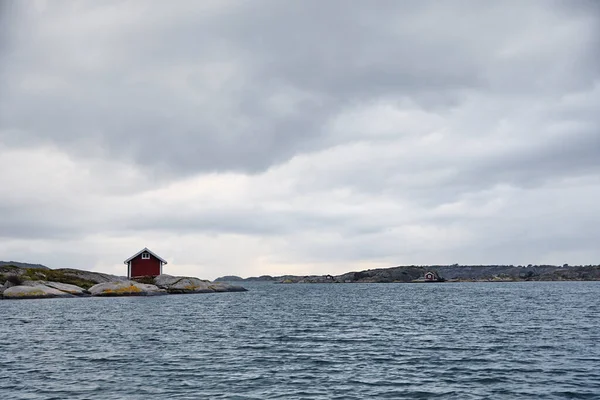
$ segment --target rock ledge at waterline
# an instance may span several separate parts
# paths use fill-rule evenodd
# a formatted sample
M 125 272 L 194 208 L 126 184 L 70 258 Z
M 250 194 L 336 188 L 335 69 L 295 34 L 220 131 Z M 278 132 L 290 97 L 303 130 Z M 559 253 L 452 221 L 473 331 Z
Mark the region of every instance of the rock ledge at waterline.
M 239 292 L 246 291 L 244 287 L 216 282 L 211 282 L 192 277 L 178 277 L 167 275 L 161 275 L 154 278 L 150 277 L 143 277 L 140 281 L 128 280 L 111 281 L 98 283 L 86 289 L 72 284 L 50 281 L 39 280 L 35 281 L 29 280 L 23 281 L 16 285 L 7 280 L 0 289 L 0 297 L 4 299 L 23 299 L 46 298 L 79 297 L 99 296 L 104 297 L 127 296 L 149 296 L 175 294 L 208 293 L 223 292 Z

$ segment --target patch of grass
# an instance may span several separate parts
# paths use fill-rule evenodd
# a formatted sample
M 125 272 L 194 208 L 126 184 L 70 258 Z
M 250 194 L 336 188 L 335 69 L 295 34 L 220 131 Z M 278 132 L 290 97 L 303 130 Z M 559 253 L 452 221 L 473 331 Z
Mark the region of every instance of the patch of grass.
M 96 284 L 95 282 L 79 278 L 79 277 L 69 274 L 59 270 L 43 270 L 31 268 L 27 268 L 25 273 L 22 277 L 23 280 L 43 280 L 75 285 L 87 290 L 88 289 Z

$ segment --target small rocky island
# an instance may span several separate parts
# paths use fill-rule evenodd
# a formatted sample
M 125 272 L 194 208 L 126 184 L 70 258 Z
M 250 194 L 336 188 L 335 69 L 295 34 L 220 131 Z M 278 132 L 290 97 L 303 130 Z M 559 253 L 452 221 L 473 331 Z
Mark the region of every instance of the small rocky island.
M 163 274 L 153 277 L 149 276 L 130 279 L 114 275 L 100 273 L 74 269 L 50 269 L 41 265 L 32 265 L 15 263 L 19 265 L 0 265 L 0 299 L 60 298 L 64 297 L 115 296 L 149 296 L 175 294 L 208 293 L 225 292 L 241 292 L 247 290 L 243 287 L 221 282 L 213 282 L 193 277 L 182 277 Z

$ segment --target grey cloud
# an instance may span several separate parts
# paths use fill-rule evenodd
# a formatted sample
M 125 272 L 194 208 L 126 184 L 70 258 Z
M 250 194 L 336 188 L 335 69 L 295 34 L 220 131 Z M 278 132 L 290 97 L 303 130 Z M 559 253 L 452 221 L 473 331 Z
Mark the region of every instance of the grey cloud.
M 151 233 L 193 235 L 237 234 L 293 243 L 273 251 L 279 259 L 317 260 L 388 259 L 399 254 L 416 261 L 426 252 L 434 260 L 465 262 L 460 256 L 467 251 L 472 262 L 504 256 L 509 248 L 516 259 L 559 251 L 592 249 L 598 235 L 590 228 L 598 220 L 598 205 L 562 198 L 562 209 L 544 200 L 571 189 L 576 196 L 593 196 L 596 191 L 568 183 L 600 176 L 600 129 L 598 88 L 600 84 L 600 6 L 594 1 L 429 2 L 425 1 L 311 1 L 295 2 L 268 1 L 164 2 L 48 2 L 48 8 L 35 8 L 42 3 L 0 2 L 0 154 L 7 149 L 29 150 L 48 147 L 67 153 L 72 163 L 88 173 L 61 180 L 55 189 L 66 195 L 46 198 L 48 188 L 30 191 L 16 200 L 0 195 L 0 235 L 4 238 L 73 240 L 95 234 L 145 236 Z M 138 195 L 192 176 L 233 171 L 278 187 L 282 175 L 291 188 L 282 196 L 314 198 L 314 204 L 269 208 L 270 193 L 203 207 Z M 369 110 L 375 103 L 405 111 L 413 124 L 386 120 L 387 114 L 370 113 L 343 120 L 357 110 Z M 464 201 L 474 208 L 473 213 L 438 213 L 440 207 Z M 500 199 L 512 204 L 481 218 L 474 210 Z M 411 228 L 423 228 L 425 244 L 411 238 Z M 329 199 L 336 190 L 348 191 L 347 198 Z M 382 121 L 389 123 L 380 136 L 374 127 Z M 532 236 L 527 224 L 540 227 L 542 234 Z M 515 193 L 497 193 L 497 186 L 509 186 Z M 30 159 L 17 167 L 26 170 L 38 160 Z M 570 226 L 568 233 L 556 230 L 556 222 Z M 0 177 L 3 192 L 16 191 L 4 182 Z M 89 167 L 88 160 L 102 160 L 94 168 Z M 40 174 L 39 180 L 53 180 L 49 174 Z
M 51 211 L 47 208 L 37 208 L 40 206 L 12 206 L 4 205 L 0 201 L 0 239 L 26 239 L 30 240 L 37 239 L 74 239 L 91 228 L 81 224 L 81 215 L 73 215 L 69 216 L 68 210 L 60 209 Z
M 243 234 L 267 236 L 276 235 L 285 235 L 300 231 L 309 231 L 323 229 L 334 226 L 339 227 L 343 225 L 344 219 L 341 215 L 337 217 L 316 212 L 296 211 L 277 211 L 254 208 L 235 207 L 227 209 L 228 208 L 155 216 L 141 216 L 137 219 L 132 219 L 126 223 L 126 228 L 135 231 L 149 230 L 187 232 L 201 232 L 209 234 Z
M 133 20 L 93 21 L 106 29 L 106 34 L 85 30 L 79 38 L 51 26 L 62 23 L 77 24 L 68 6 L 53 5 L 41 15 L 31 36 L 16 35 L 4 66 L 9 71 L 3 80 L 2 141 L 15 144 L 30 140 L 44 140 L 68 148 L 72 153 L 89 152 L 132 162 L 165 173 L 188 173 L 230 170 L 258 172 L 301 153 L 337 144 L 343 137 L 332 138 L 323 125 L 347 106 L 380 98 L 409 97 L 426 109 L 458 105 L 467 90 L 499 90 L 517 80 L 522 90 L 541 90 L 529 84 L 540 71 L 529 68 L 527 64 L 539 65 L 539 61 L 526 56 L 510 60 L 509 77 L 496 68 L 496 50 L 505 45 L 518 45 L 519 38 L 508 33 L 504 20 L 520 12 L 512 21 L 516 33 L 527 29 L 531 18 L 542 8 L 549 24 L 565 12 L 570 23 L 590 26 L 580 10 L 555 3 L 553 8 L 538 2 L 491 7 L 462 1 L 452 6 L 421 2 L 381 2 L 375 7 L 364 1 L 350 7 L 344 2 L 312 2 L 291 3 L 267 2 L 227 4 L 212 11 L 193 3 L 181 3 L 171 11 L 150 3 L 113 3 L 102 6 L 85 3 L 78 5 L 86 16 L 114 8 L 113 17 L 122 9 Z M 579 40 L 578 53 L 560 52 L 572 56 L 571 70 L 559 75 L 565 91 L 572 87 L 566 82 L 597 77 L 598 61 L 579 53 L 595 44 L 588 29 Z M 290 113 L 275 109 L 270 101 L 277 97 L 288 98 Z M 233 70 L 215 86 L 210 86 L 221 66 Z M 160 19 L 153 7 L 163 9 L 168 19 Z M 555 62 L 549 54 L 543 54 L 541 62 Z M 214 69 L 200 72 L 207 64 Z M 507 81 L 493 81 L 500 76 Z M 134 18 L 136 10 L 142 17 Z
M 544 182 L 566 178 L 570 176 L 591 175 L 600 175 L 600 163 L 598 163 L 598 157 L 600 153 L 600 133 L 595 131 L 582 135 L 575 135 L 548 143 L 540 143 L 536 147 L 511 153 L 487 162 L 480 168 L 472 169 L 471 179 L 486 179 L 490 182 L 511 184 L 520 186 L 535 187 Z

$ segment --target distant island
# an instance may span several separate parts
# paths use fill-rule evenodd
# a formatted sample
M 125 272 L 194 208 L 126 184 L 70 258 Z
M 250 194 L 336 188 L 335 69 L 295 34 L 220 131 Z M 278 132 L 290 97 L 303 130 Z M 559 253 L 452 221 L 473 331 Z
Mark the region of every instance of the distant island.
M 0 299 L 21 299 L 66 297 L 115 296 L 149 296 L 175 294 L 208 293 L 225 292 L 239 292 L 248 290 L 243 287 L 220 282 L 213 282 L 193 277 L 181 277 L 164 274 L 156 276 L 146 276 L 129 279 L 125 277 L 76 269 L 52 269 L 40 264 L 32 264 L 10 261 L 0 261 Z
M 548 265 L 529 265 L 525 266 L 503 265 L 465 265 L 453 264 L 451 265 L 415 265 L 366 270 L 355 272 L 350 272 L 339 275 L 317 275 L 301 276 L 291 275 L 273 276 L 265 275 L 257 277 L 242 278 L 237 276 L 224 276 L 216 279 L 215 282 L 253 282 L 296 283 L 405 283 L 426 282 L 426 274 L 431 271 L 438 278 L 433 280 L 437 282 L 506 282 L 529 281 L 600 281 L 600 265 L 570 266 L 566 264 L 562 266 Z

